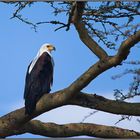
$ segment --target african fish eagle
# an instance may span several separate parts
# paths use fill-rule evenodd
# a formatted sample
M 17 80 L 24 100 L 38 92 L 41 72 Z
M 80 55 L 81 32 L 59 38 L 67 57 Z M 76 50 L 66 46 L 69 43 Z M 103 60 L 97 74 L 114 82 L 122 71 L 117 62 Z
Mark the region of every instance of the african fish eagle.
M 51 91 L 51 87 L 53 82 L 53 72 L 54 62 L 51 53 L 55 48 L 53 45 L 45 43 L 45 44 L 42 45 L 35 58 L 33 59 L 28 67 L 26 75 L 25 84 L 24 96 L 25 102 L 25 114 L 27 114 L 31 115 L 35 109 L 38 101 L 44 94 L 44 93 L 48 93 Z

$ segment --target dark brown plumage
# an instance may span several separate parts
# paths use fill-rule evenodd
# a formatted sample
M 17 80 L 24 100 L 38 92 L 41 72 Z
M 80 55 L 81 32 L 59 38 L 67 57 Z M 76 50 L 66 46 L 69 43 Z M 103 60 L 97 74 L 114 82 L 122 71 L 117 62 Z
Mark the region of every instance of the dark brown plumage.
M 49 53 L 45 51 L 46 52 L 43 52 L 39 58 L 38 58 L 31 71 L 29 73 L 29 69 L 32 63 L 32 61 L 28 67 L 27 74 L 26 73 L 25 88 L 24 94 L 25 104 L 25 109 L 26 109 L 25 113 L 31 115 L 35 109 L 36 108 L 36 104 L 41 97 L 46 93 L 49 93 L 51 90 L 51 86 L 53 82 L 53 60 Z

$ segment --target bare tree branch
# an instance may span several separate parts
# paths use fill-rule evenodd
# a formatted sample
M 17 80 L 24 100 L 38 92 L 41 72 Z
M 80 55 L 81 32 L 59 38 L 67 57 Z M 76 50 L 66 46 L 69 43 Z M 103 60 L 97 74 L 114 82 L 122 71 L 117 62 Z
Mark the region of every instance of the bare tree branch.
M 140 133 L 132 130 L 124 129 L 116 127 L 110 126 L 101 125 L 86 123 L 72 123 L 68 124 L 60 125 L 53 123 L 44 123 L 40 121 L 36 120 L 32 120 L 34 121 L 31 121 L 26 124 L 18 130 L 12 130 L 14 135 L 16 135 L 26 133 L 30 133 L 44 136 L 51 137 L 68 137 L 84 135 L 88 136 L 104 138 L 140 138 Z
M 79 93 L 81 94 L 77 94 L 77 96 L 73 98 L 72 99 L 68 104 L 81 106 L 84 107 L 98 110 L 114 114 L 130 115 L 135 116 L 140 116 L 140 103 L 130 103 L 122 101 L 119 101 L 107 99 L 101 96 L 94 94 L 88 94 L 81 92 Z
M 121 115 L 121 117 L 115 124 L 115 125 L 125 120 L 127 120 L 131 121 L 132 117 L 132 116 L 125 115 Z
M 113 61 L 110 63 L 119 64 L 124 60 L 126 59 L 130 52 L 130 50 L 133 46 L 134 48 L 134 45 L 140 41 L 140 30 L 138 31 L 133 35 L 132 35 L 129 37 L 124 41 L 122 43 L 118 50 L 117 54 L 113 57 L 112 57 L 111 61 Z
M 87 115 L 85 116 L 84 117 L 81 122 L 81 123 L 85 123 L 83 122 L 88 118 L 92 116 L 99 111 L 95 110 L 91 112 Z
M 11 18 L 16 18 L 20 20 L 20 21 L 29 25 L 31 25 L 31 27 L 35 30 L 33 31 L 37 32 L 37 25 L 29 21 L 28 20 L 28 19 L 21 18 L 23 17 L 20 15 L 13 15 L 15 16 Z
M 52 109 L 65 105 L 76 105 L 93 109 L 95 109 L 111 113 L 116 114 L 122 114 L 129 115 L 140 116 L 140 103 L 133 103 L 121 102 L 107 99 L 101 96 L 91 94 L 81 93 L 77 93 L 77 96 L 75 96 L 68 102 L 61 102 L 62 100 L 61 96 L 63 91 L 63 90 L 56 93 L 44 95 L 37 104 L 36 110 L 32 116 L 25 115 L 25 109 L 23 108 L 16 110 L 7 114 L 0 118 L 0 137 L 5 137 L 13 134 L 13 131 L 11 130 L 17 130 L 28 121 L 37 116 Z
M 75 10 L 72 21 L 73 21 L 74 24 L 76 29 L 78 32 L 80 38 L 83 42 L 96 56 L 101 59 L 106 57 L 108 56 L 106 52 L 90 37 L 86 28 L 85 27 L 85 26 L 84 22 L 81 21 L 84 5 L 86 3 L 82 2 L 77 2 L 75 8 L 76 6 Z
M 132 34 L 129 38 L 122 42 L 121 46 L 120 47 L 116 56 L 117 58 L 115 59 L 120 58 L 127 58 L 128 55 L 130 51 L 130 48 L 134 46 L 134 45 L 140 41 L 140 30 L 138 31 L 133 35 Z

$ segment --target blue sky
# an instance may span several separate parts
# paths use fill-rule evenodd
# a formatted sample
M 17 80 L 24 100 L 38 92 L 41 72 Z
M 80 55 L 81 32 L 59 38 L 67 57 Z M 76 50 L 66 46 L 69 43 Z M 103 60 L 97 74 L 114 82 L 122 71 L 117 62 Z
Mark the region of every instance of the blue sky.
M 74 27 L 71 27 L 70 31 L 66 32 L 64 29 L 54 32 L 54 26 L 50 25 L 40 25 L 37 33 L 29 26 L 16 19 L 10 19 L 15 8 L 13 6 L 1 3 L 0 4 L 1 30 L 0 35 L 0 42 L 1 46 L 0 61 L 1 66 L 0 73 L 0 88 L 1 92 L 0 97 L 0 114 L 1 116 L 7 113 L 23 106 L 24 104 L 23 96 L 24 88 L 24 81 L 27 67 L 31 60 L 33 59 L 41 45 L 44 43 L 49 43 L 53 44 L 56 48 L 56 52 L 53 53 L 55 64 L 54 83 L 52 88 L 52 92 L 65 88 L 81 75 L 81 74 L 97 61 L 96 56 L 92 54 L 80 40 L 76 31 Z M 110 77 L 123 71 L 124 68 L 120 67 L 114 68 L 104 73 L 98 77 L 86 87 L 83 91 L 91 93 L 96 93 L 105 97 L 113 98 L 113 90 L 118 88 L 123 89 L 126 93 L 129 86 L 130 81 L 133 76 L 127 75 L 120 79 L 116 80 L 112 80 Z M 92 110 L 83 108 L 70 106 L 66 106 L 52 111 L 42 115 L 39 119 L 47 122 L 50 121 L 61 123 L 76 122 L 80 122 L 84 116 L 85 116 Z M 51 10 L 46 4 L 42 3 L 38 3 L 29 8 L 27 8 L 22 12 L 24 16 L 29 18 L 30 20 L 34 22 L 52 19 L 57 18 L 52 15 Z M 104 114 L 106 115 L 103 123 L 98 115 L 91 117 L 86 121 L 95 123 L 102 124 L 114 125 L 116 116 L 111 114 L 112 121 L 108 120 L 108 113 Z M 136 58 L 140 59 L 138 48 L 134 48 L 131 53 L 128 59 Z M 136 126 L 136 128 L 140 128 L 134 121 L 121 125 L 124 126 L 131 129 L 131 126 Z M 40 137 L 27 134 L 23 134 L 25 135 L 13 136 L 16 137 Z M 63 14 L 58 17 L 64 21 L 67 21 Z M 59 121 L 55 114 L 60 114 L 63 116 Z M 72 113 L 74 108 L 77 113 L 76 116 Z

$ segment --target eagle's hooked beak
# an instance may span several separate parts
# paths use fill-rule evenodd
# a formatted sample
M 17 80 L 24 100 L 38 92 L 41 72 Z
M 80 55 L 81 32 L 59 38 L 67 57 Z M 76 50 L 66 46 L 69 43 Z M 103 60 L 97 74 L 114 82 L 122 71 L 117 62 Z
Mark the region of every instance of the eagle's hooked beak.
M 56 51 L 56 49 L 53 45 L 53 50 Z

